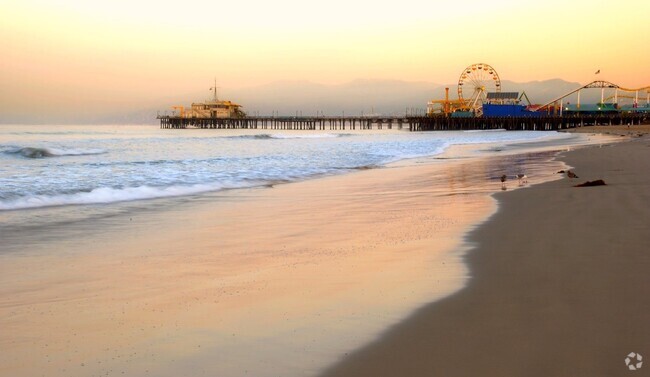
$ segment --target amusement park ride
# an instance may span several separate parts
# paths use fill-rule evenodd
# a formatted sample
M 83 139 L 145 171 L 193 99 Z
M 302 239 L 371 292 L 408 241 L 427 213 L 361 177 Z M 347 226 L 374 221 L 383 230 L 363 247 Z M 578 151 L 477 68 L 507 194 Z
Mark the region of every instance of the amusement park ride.
M 458 81 L 458 99 L 449 99 L 449 88 L 445 88 L 445 99 L 428 101 L 427 114 L 431 116 L 444 115 L 455 117 L 472 117 L 484 115 L 485 109 L 501 105 L 510 106 L 519 106 L 521 99 L 525 97 L 528 103 L 524 110 L 530 116 L 556 114 L 562 115 L 564 111 L 578 112 L 591 111 L 615 111 L 650 112 L 650 86 L 635 89 L 625 88 L 607 81 L 594 81 L 569 92 L 542 105 L 532 105 L 524 92 L 518 97 L 518 93 L 501 93 L 501 80 L 496 70 L 488 64 L 478 63 L 469 66 L 462 71 Z M 601 96 L 600 101 L 593 109 L 584 105 L 581 109 L 580 94 L 583 89 L 601 89 Z M 570 107 L 564 105 L 564 99 L 577 93 L 577 104 Z M 619 99 L 631 99 L 632 103 L 627 105 L 619 103 Z M 614 95 L 605 97 L 605 89 L 614 90 Z M 501 99 L 505 98 L 510 102 L 506 105 Z M 646 103 L 640 105 L 640 100 Z M 523 113 L 517 112 L 518 117 Z M 501 111 L 499 115 L 505 115 Z M 498 99 L 495 103 L 494 99 Z
M 449 88 L 445 88 L 445 99 L 441 100 L 433 100 L 428 103 L 428 112 L 430 115 L 439 112 L 448 115 L 452 113 L 463 113 L 467 115 L 480 115 L 482 111 L 482 106 L 487 100 L 487 93 L 494 92 L 501 92 L 501 82 L 498 73 L 494 68 L 487 64 L 481 63 L 471 65 L 464 69 L 459 78 L 458 83 L 458 99 L 449 99 Z

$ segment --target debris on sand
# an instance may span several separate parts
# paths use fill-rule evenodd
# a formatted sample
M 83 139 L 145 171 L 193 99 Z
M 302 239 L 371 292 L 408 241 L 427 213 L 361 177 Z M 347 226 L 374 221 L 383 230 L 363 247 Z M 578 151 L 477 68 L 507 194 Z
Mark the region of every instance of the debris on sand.
M 599 179 L 597 180 L 591 181 L 587 181 L 581 184 L 576 185 L 573 187 L 583 187 L 602 186 L 607 184 L 601 179 Z

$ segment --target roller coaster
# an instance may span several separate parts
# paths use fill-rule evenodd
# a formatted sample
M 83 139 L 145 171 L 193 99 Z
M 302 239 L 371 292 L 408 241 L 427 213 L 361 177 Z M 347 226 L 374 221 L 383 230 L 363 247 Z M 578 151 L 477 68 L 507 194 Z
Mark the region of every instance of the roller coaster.
M 621 110 L 640 111 L 635 109 L 645 109 L 650 107 L 650 86 L 633 89 L 625 88 L 611 82 L 599 80 L 589 83 L 556 98 L 548 102 L 537 108 L 537 111 L 551 110 L 555 111 L 558 110 L 561 112 L 569 109 L 563 106 L 564 100 L 573 94 L 577 94 L 576 110 L 580 112 L 581 106 L 580 94 L 582 90 L 589 89 L 601 89 L 601 97 L 598 106 L 600 111 L 604 108 L 612 108 Z M 625 107 L 619 106 L 619 99 L 633 99 L 631 107 Z M 645 91 L 645 98 L 641 97 L 641 100 L 645 100 L 645 106 L 642 108 L 639 107 L 640 92 L 642 96 Z M 605 89 L 614 90 L 614 94 L 605 98 Z M 635 95 L 621 94 L 618 92 L 631 93 Z M 608 107 L 607 104 L 614 105 Z M 613 101 L 608 103 L 607 101 Z M 645 111 L 650 111 L 649 109 Z

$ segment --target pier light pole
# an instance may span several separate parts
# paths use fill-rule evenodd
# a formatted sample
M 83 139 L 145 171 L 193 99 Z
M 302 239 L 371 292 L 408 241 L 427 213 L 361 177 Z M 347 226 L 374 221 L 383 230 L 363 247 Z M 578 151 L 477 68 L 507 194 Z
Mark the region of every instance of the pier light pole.
M 577 110 L 579 113 L 580 109 L 580 95 L 581 91 L 579 90 L 578 89 L 577 96 Z

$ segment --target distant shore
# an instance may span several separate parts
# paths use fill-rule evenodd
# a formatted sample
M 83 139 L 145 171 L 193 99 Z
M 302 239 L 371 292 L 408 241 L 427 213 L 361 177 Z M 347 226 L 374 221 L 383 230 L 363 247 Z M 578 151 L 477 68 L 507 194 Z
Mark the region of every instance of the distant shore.
M 471 278 L 467 287 L 454 295 L 422 308 L 406 320 L 387 331 L 381 339 L 356 352 L 324 373 L 325 377 L 364 376 L 613 376 L 629 373 L 624 359 L 632 352 L 650 356 L 650 328 L 645 325 L 650 308 L 650 261 L 648 257 L 650 209 L 647 204 L 650 200 L 650 137 L 642 136 L 623 143 L 582 148 L 562 154 L 560 159 L 572 167 L 580 179 L 565 178 L 520 190 L 496 194 L 500 209 L 489 221 L 470 234 L 468 241 L 477 246 L 466 256 Z M 575 184 L 602 178 L 608 186 L 575 189 Z M 627 127 L 604 127 L 609 132 L 626 133 Z M 648 133 L 648 126 L 634 126 L 631 133 Z M 581 132 L 599 132 L 600 128 L 585 128 Z

